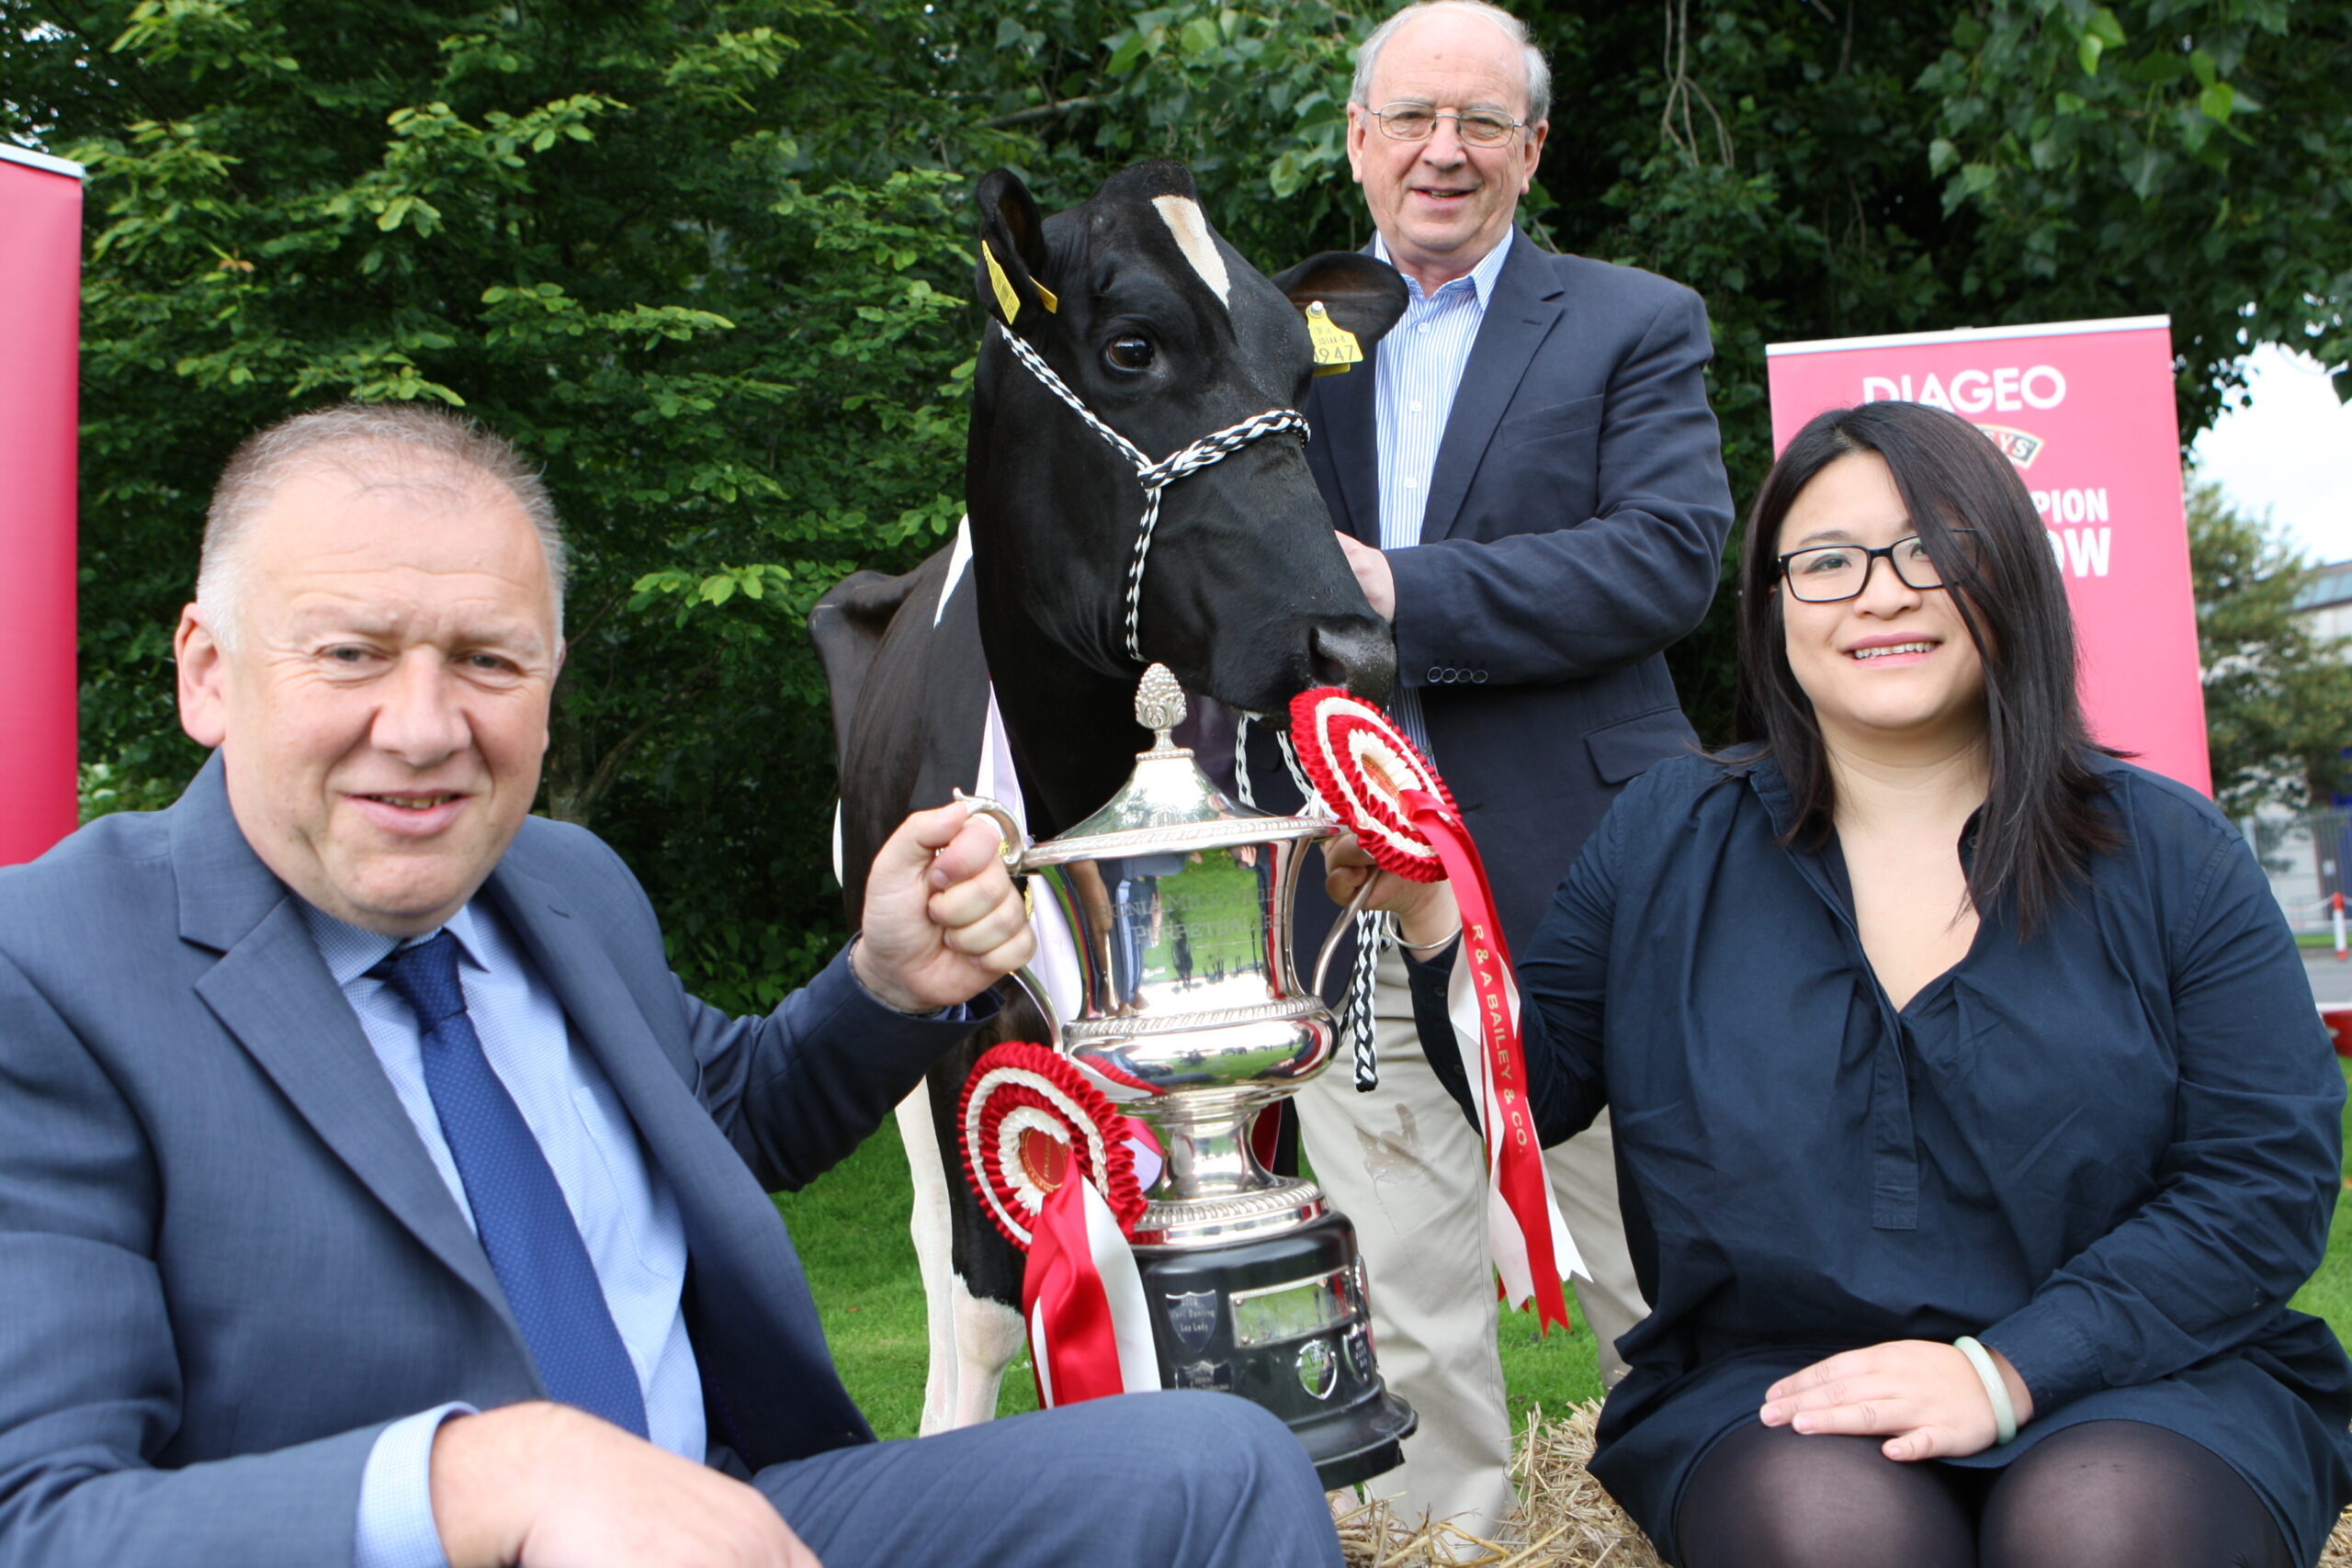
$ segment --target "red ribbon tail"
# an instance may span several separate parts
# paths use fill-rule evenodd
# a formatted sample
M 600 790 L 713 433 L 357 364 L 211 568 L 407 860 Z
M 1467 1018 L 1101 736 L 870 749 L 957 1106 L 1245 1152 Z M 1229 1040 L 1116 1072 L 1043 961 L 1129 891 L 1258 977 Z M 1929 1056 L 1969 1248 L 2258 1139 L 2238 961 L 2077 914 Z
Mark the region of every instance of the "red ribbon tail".
M 1567 1332 L 1574 1332 L 1574 1319 L 1564 1300 L 1564 1292 L 1545 1292 L 1540 1289 L 1533 1292 L 1533 1303 L 1537 1312 L 1539 1338 L 1546 1335 L 1550 1326 L 1556 1324 Z M 1498 1300 L 1510 1305 L 1509 1289 L 1498 1275 L 1495 1282 Z
M 1082 1179 L 1074 1178 L 1046 1195 L 1036 1221 L 1023 1277 L 1023 1296 L 1042 1405 L 1061 1405 L 1125 1392 L 1110 1303 L 1090 1246 L 1081 1198 Z
M 1548 1334 L 1549 1327 L 1555 1324 L 1567 1332 L 1574 1332 L 1574 1320 L 1565 1302 L 1565 1293 L 1555 1277 L 1548 1290 L 1540 1287 L 1533 1292 L 1533 1300 L 1539 1321 L 1539 1339 Z
M 1408 818 L 1439 852 L 1463 916 L 1462 944 L 1455 962 L 1468 964 L 1479 1004 L 1486 1083 L 1481 1092 L 1483 1129 L 1492 1161 L 1492 1179 L 1523 1245 L 1531 1291 L 1543 1334 L 1552 1323 L 1570 1325 L 1552 1239 L 1551 1209 L 1541 1149 L 1527 1098 L 1524 1052 L 1508 989 L 1510 962 L 1487 873 L 1464 824 L 1433 795 L 1408 789 L 1399 797 Z

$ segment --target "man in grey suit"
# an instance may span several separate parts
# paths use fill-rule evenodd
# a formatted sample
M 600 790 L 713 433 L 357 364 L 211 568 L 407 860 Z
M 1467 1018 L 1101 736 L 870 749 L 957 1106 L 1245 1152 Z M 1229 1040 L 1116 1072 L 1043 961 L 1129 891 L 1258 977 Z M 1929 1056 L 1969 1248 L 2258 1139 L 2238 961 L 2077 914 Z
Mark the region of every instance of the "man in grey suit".
M 1540 251 L 1513 227 L 1548 135 L 1549 71 L 1518 19 L 1474 0 L 1436 0 L 1396 13 L 1361 48 L 1349 112 L 1349 157 L 1378 233 L 1373 249 L 1408 278 L 1408 310 L 1354 373 L 1317 380 L 1309 400 L 1310 463 L 1369 602 L 1393 623 L 1399 659 L 1394 713 L 1444 775 L 1485 854 L 1508 939 L 1524 944 L 1579 848 L 1620 788 L 1652 762 L 1695 743 L 1660 653 L 1705 614 L 1731 521 L 1730 500 L 1702 373 L 1712 353 L 1703 305 L 1691 290 L 1639 270 Z M 1375 991 L 1379 1089 L 1360 1094 L 1345 1070 L 1326 1074 L 1299 1095 L 1303 1140 L 1317 1178 L 1359 1227 L 1384 1375 L 1422 1416 L 1402 1468 L 1371 1485 L 1484 1535 L 1510 1511 L 1510 1444 L 1485 1230 L 1480 1146 L 1422 1059 L 1401 967 L 1391 952 Z M 1623 1373 L 1612 1342 L 1647 1312 L 1618 1212 L 1612 1155 L 1605 1121 L 1546 1158 L 1555 1193 L 1589 1272 L 1576 1292 L 1600 1341 L 1604 1377 Z
M 169 811 L 100 819 L 0 886 L 0 1565 L 726 1565 L 1340 1562 L 1313 1469 L 1279 1423 L 1238 1400 L 1170 1394 L 1095 1402 L 933 1439 L 878 1445 L 833 1371 L 798 1263 L 765 1190 L 802 1184 L 847 1154 L 968 1026 L 964 1002 L 1027 955 L 1027 928 L 988 828 L 952 807 L 910 818 L 876 859 L 859 941 L 768 1018 L 731 1019 L 683 993 L 642 891 L 613 853 L 585 831 L 530 817 L 560 662 L 562 547 L 544 488 L 507 445 L 455 418 L 417 411 L 337 409 L 292 420 L 242 446 L 216 491 L 198 588 L 175 637 L 182 723 L 216 754 Z

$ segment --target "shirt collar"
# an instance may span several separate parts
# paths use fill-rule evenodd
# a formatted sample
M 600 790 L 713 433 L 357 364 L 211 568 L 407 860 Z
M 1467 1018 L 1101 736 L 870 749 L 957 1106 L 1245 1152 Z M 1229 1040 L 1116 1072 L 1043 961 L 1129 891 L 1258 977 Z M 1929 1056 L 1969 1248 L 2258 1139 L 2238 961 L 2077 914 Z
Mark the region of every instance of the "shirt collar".
M 1503 239 L 1491 249 L 1464 277 L 1453 280 L 1437 289 L 1438 296 L 1458 288 L 1465 280 L 1476 295 L 1480 311 L 1487 308 L 1509 253 L 1517 237 L 1515 229 L 1507 229 Z M 1384 237 L 1375 230 L 1373 254 L 1376 260 L 1395 265 Z M 1399 270 L 1407 283 L 1410 296 L 1416 301 L 1427 299 L 1419 281 Z
M 302 908 L 311 933 L 338 987 L 347 987 L 403 944 L 403 940 L 354 926 L 303 902 Z M 454 914 L 442 929 L 456 938 L 462 958 L 478 969 L 486 967 L 476 915 L 469 902 Z M 428 932 L 408 941 L 422 942 L 437 933 Z

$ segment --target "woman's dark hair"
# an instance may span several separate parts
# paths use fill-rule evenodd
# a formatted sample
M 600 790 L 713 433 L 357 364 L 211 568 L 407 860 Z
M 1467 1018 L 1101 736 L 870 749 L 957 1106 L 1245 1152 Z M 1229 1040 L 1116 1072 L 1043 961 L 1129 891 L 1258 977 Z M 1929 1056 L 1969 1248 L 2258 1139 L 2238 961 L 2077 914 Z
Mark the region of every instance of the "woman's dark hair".
M 1887 463 L 1915 531 L 1944 574 L 1957 612 L 1983 661 L 1989 751 L 1989 788 L 1968 870 L 1969 897 L 1981 912 L 2013 898 L 2021 934 L 2030 934 L 2051 907 L 2087 874 L 2090 856 L 2121 848 L 2123 834 L 2092 802 L 2106 787 L 2086 759 L 2092 745 L 2077 696 L 2077 652 L 2063 581 L 2031 499 L 2010 462 L 1974 427 L 1957 415 L 1912 402 L 1889 400 L 1824 412 L 1798 432 L 1768 474 L 1750 515 L 1740 573 L 1739 653 L 1735 723 L 1736 742 L 1758 743 L 1780 764 L 1797 807 L 1786 841 L 1825 842 L 1832 829 L 1834 786 L 1815 711 L 1787 660 L 1778 552 L 1782 521 L 1798 496 L 1829 464 L 1853 454 L 1875 454 Z M 1952 534 L 1955 527 L 1974 530 L 1966 547 Z

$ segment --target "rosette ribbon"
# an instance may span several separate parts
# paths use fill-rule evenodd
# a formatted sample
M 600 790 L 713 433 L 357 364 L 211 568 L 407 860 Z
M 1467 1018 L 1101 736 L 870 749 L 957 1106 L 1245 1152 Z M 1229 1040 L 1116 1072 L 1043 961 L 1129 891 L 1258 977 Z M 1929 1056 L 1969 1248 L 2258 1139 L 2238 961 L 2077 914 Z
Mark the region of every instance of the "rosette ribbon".
M 1136 1170 L 1136 1150 L 1155 1147 L 1143 1125 L 1115 1112 L 1108 1100 L 1069 1060 L 1040 1045 L 1020 1043 L 997 1045 L 978 1058 L 961 1092 L 958 1121 L 966 1178 L 993 1223 L 1026 1257 L 1022 1298 L 1042 1407 L 1162 1387 L 1143 1285 L 1127 1237 L 1146 1209 Z
M 1322 798 L 1380 868 L 1417 883 L 1450 880 L 1463 919 L 1460 949 L 1448 989 L 1449 1016 L 1467 1078 L 1476 1088 L 1487 1167 L 1487 1235 L 1504 1297 L 1519 1309 L 1533 1299 L 1541 1331 L 1571 1323 L 1560 1282 L 1584 1267 L 1551 1190 L 1527 1096 L 1519 998 L 1490 885 L 1476 845 L 1442 779 L 1384 710 L 1340 688 L 1320 688 L 1300 694 L 1292 704 L 1293 740 L 1303 767 Z

